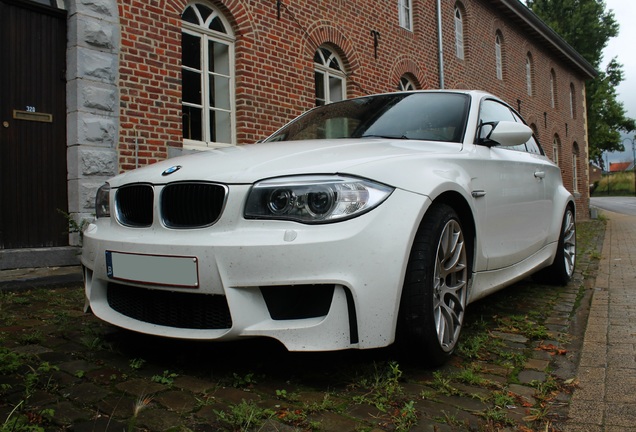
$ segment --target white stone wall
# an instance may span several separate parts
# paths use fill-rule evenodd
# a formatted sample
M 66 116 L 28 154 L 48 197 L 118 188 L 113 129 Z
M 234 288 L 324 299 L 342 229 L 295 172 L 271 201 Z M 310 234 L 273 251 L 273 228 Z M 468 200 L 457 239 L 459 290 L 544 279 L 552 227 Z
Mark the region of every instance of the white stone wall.
M 117 4 L 115 0 L 65 0 L 68 13 L 67 81 L 67 149 L 69 212 L 79 225 L 84 220 L 92 220 L 94 216 L 94 199 L 97 189 L 110 177 L 117 174 L 117 149 L 119 125 L 118 63 L 120 30 Z M 79 244 L 79 235 L 71 234 L 71 244 Z

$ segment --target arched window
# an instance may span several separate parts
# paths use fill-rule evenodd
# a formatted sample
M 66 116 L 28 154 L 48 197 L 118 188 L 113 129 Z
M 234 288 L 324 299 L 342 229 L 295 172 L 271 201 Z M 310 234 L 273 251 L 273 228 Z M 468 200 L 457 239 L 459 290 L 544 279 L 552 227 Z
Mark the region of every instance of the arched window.
M 464 42 L 463 19 L 462 14 L 460 9 L 456 5 L 455 10 L 455 16 L 454 20 L 455 24 L 455 34 L 456 56 L 460 59 L 464 60 Z
M 556 108 L 556 75 L 554 69 L 551 69 L 550 76 L 550 94 L 551 106 L 552 108 Z
M 578 162 L 579 150 L 578 145 L 575 141 L 573 144 L 572 161 L 572 166 L 573 190 L 574 192 L 578 192 Z
M 559 165 L 559 157 L 561 144 L 558 135 L 555 134 L 553 140 L 553 153 L 552 158 L 553 162 L 557 165 Z
M 343 70 L 342 63 L 337 54 L 328 47 L 322 46 L 316 52 L 314 57 L 315 67 L 315 86 L 316 106 L 323 105 L 346 99 L 346 76 Z
M 400 82 L 398 88 L 399 91 L 409 91 L 416 90 L 417 88 L 414 82 L 409 76 L 405 75 L 401 77 Z
M 570 103 L 570 115 L 572 119 L 576 118 L 576 107 L 575 88 L 573 83 L 571 83 L 570 86 L 570 99 L 569 97 Z
M 502 40 L 502 36 L 498 31 L 495 38 L 495 49 L 496 71 L 496 76 L 498 80 L 503 80 L 503 69 Z
M 530 53 L 528 53 L 526 59 L 526 74 L 527 92 L 528 96 L 532 96 L 533 94 L 533 64 L 532 57 Z
M 229 25 L 221 14 L 212 7 L 201 4 L 189 4 L 182 14 L 182 126 L 184 141 L 188 145 L 208 147 L 235 144 L 234 117 L 234 39 Z

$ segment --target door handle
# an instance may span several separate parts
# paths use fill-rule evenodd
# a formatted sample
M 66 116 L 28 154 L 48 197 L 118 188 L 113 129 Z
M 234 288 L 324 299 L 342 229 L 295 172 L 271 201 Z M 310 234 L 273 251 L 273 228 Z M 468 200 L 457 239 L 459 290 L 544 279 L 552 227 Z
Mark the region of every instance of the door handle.
M 534 174 L 535 178 L 541 179 L 545 178 L 545 172 L 543 171 L 536 171 Z

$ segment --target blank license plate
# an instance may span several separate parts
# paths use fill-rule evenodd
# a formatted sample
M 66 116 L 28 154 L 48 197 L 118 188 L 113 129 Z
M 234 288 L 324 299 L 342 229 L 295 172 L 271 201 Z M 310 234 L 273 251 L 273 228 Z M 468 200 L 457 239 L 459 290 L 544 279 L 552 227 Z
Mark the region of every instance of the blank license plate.
M 154 255 L 143 255 L 106 251 L 107 276 L 111 278 L 135 282 L 170 286 L 193 287 L 198 287 L 198 263 L 196 257 L 178 257 Z

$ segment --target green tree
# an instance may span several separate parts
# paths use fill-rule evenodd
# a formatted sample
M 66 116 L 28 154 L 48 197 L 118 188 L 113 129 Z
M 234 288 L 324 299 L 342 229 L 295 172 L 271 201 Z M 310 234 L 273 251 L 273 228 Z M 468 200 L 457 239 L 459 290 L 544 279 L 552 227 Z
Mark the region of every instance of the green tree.
M 616 58 L 611 59 L 604 71 L 600 71 L 603 58 L 603 51 L 612 37 L 616 37 L 619 32 L 619 26 L 612 11 L 607 11 L 604 0 L 527 0 L 527 6 L 539 17 L 558 33 L 592 65 L 599 71 L 598 77 L 586 82 L 586 95 L 588 122 L 588 134 L 590 149 L 590 159 L 603 166 L 602 154 L 606 151 L 620 151 L 624 150 L 619 131 L 631 132 L 636 129 L 636 121 L 627 117 L 623 104 L 617 100 L 616 88 L 623 80 L 622 66 Z

